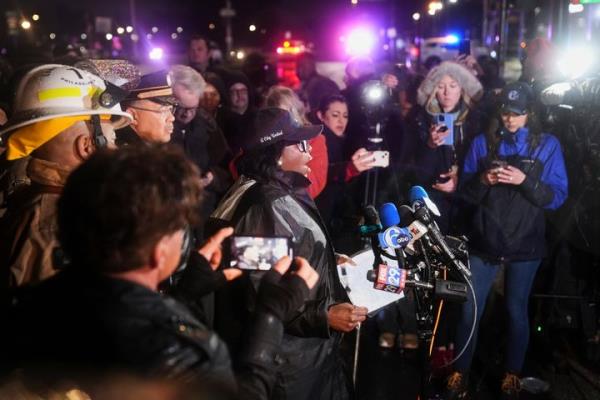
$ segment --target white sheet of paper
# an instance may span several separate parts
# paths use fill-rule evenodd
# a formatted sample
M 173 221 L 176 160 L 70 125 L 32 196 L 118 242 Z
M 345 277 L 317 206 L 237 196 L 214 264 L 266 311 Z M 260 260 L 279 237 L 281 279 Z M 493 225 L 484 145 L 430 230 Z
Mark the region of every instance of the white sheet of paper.
M 343 286 L 346 290 L 351 302 L 357 306 L 366 307 L 370 314 L 383 307 L 404 297 L 404 293 L 397 294 L 385 292 L 373 288 L 373 282 L 367 281 L 367 272 L 373 268 L 374 254 L 369 248 L 352 256 L 353 261 L 358 265 L 354 266 L 346 263 L 338 266 L 338 275 Z M 386 259 L 387 265 L 397 266 L 397 262 L 392 260 Z

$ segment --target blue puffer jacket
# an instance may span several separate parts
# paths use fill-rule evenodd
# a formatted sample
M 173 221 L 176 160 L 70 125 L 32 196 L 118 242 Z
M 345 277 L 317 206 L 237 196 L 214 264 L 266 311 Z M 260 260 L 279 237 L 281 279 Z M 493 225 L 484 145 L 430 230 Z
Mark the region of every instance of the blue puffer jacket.
M 529 131 L 525 127 L 512 134 L 506 134 L 499 143 L 496 159 L 507 161 L 509 165 L 519 168 L 527 176 L 520 186 L 504 184 L 489 186 L 480 181 L 481 173 L 490 168 L 492 157 L 488 157 L 487 142 L 485 135 L 481 134 L 474 139 L 465 159 L 459 194 L 474 207 L 469 236 L 472 252 L 488 259 L 497 261 L 514 260 L 530 260 L 543 257 L 545 250 L 545 229 L 544 210 L 553 210 L 561 206 L 567 197 L 568 183 L 562 152 L 558 140 L 551 134 L 542 134 L 539 145 L 533 150 L 529 144 Z

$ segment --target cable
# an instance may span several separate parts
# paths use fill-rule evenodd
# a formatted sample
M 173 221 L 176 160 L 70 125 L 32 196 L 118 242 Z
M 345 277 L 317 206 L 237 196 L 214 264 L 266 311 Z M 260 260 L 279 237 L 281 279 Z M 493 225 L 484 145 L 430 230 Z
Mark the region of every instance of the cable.
M 443 308 L 444 300 L 440 300 L 440 302 L 437 313 L 432 335 L 432 339 L 430 343 L 429 354 L 430 357 L 432 354 L 433 349 L 439 323 L 442 309 Z
M 444 302 L 444 300 L 440 300 L 438 311 L 436 317 L 432 334 L 432 339 L 430 343 L 429 354 L 430 358 L 431 357 L 438 328 L 442 310 Z M 447 276 L 447 271 L 448 270 L 444 269 L 443 274 L 443 279 L 446 280 Z
M 472 284 L 469 279 L 463 276 L 465 280 L 471 291 L 472 296 L 473 300 L 473 311 L 474 311 L 472 327 L 468 338 L 465 344 L 457 356 L 445 365 L 440 368 L 444 368 L 452 364 L 458 360 L 463 354 L 466 350 L 470 343 L 474 335 L 475 329 L 477 322 L 477 307 L 476 296 Z

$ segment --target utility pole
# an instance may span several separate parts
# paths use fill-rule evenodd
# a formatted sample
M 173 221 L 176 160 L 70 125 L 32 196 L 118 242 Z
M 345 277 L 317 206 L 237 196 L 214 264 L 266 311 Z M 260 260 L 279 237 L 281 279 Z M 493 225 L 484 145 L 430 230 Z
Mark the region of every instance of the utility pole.
M 483 0 L 483 14 L 482 25 L 481 44 L 486 47 L 486 40 L 488 32 L 489 5 L 488 2 L 490 0 Z
M 507 22 L 507 12 L 508 14 L 507 0 L 502 0 L 501 16 L 500 29 L 500 49 L 499 60 L 504 70 L 504 63 L 506 62 L 507 50 L 507 40 L 508 36 L 507 27 L 508 29 Z
M 130 23 L 136 33 L 136 34 L 140 35 L 139 28 L 137 24 L 136 10 L 136 6 L 135 1 L 137 0 L 129 0 Z M 138 56 L 138 41 L 133 41 L 133 55 L 136 60 Z
M 231 0 L 225 0 L 225 7 L 220 10 L 220 15 L 225 21 L 226 33 L 225 40 L 227 53 L 228 57 L 233 49 L 233 43 L 232 20 L 234 16 L 235 18 L 236 12 L 232 7 Z

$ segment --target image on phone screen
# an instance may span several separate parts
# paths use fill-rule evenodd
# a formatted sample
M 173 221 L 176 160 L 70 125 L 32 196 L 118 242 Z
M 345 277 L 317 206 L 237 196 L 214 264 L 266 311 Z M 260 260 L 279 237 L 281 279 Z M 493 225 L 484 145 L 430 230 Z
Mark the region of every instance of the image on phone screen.
M 234 267 L 249 270 L 270 270 L 279 259 L 287 255 L 292 256 L 292 251 L 289 238 L 285 237 L 266 237 L 244 236 L 234 236 L 230 241 L 230 267 Z

